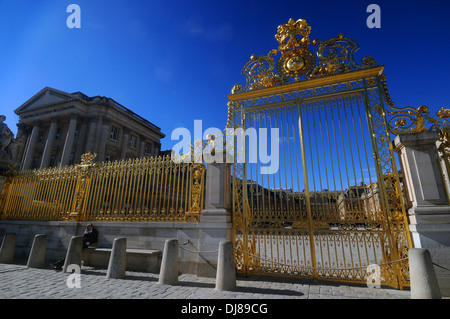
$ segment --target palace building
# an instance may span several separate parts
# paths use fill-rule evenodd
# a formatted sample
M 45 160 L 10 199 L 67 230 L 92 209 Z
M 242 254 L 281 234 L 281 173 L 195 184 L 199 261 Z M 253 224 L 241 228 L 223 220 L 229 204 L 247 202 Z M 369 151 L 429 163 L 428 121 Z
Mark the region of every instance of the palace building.
M 159 154 L 161 146 L 160 140 L 165 137 L 160 128 L 112 99 L 101 96 L 89 97 L 80 92 L 68 93 L 48 87 L 47 86 L 14 111 L 19 117 L 17 137 L 17 147 L 14 160 L 19 163 L 22 170 L 79 164 L 81 155 L 88 152 L 97 153 L 97 162 L 155 156 Z

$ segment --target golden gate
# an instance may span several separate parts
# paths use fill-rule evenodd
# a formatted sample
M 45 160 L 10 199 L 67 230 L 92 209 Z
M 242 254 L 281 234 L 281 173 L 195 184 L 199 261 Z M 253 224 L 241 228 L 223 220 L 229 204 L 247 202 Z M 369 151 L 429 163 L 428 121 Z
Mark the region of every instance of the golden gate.
M 278 169 L 272 174 L 261 174 L 261 168 L 267 164 L 260 160 L 249 162 L 249 137 L 236 138 L 233 171 L 233 232 L 238 272 L 246 274 L 266 274 L 352 282 L 368 282 L 370 265 L 379 265 L 381 284 L 402 288 L 409 285 L 407 253 L 411 243 L 405 209 L 401 180 L 396 165 L 385 107 L 386 94 L 383 69 L 372 57 L 364 57 L 359 65 L 353 58 L 359 47 L 355 41 L 341 35 L 323 42 L 315 39 L 312 44 L 318 47 L 315 55 L 311 50 L 309 35 L 311 27 L 302 19 L 295 21 L 291 19 L 288 23 L 280 26 L 275 37 L 279 42 L 279 48 L 263 56 L 253 56 L 240 73 L 246 78 L 246 85 L 236 84 L 230 96 L 228 126 L 243 132 L 247 129 L 277 129 L 278 134 L 267 138 L 278 138 Z M 267 142 L 268 153 L 277 151 Z M 245 156 L 247 160 L 239 164 L 238 156 Z M 279 51 L 282 55 L 275 61 Z

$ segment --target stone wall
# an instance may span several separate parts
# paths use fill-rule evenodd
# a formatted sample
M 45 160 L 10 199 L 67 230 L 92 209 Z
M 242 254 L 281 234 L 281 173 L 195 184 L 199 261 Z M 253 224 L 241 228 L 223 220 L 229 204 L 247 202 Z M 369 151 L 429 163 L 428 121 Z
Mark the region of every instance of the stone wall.
M 177 238 L 180 245 L 179 252 L 179 272 L 195 274 L 202 276 L 212 277 L 216 276 L 217 252 L 210 252 L 218 249 L 220 241 L 228 239 L 231 232 L 231 225 L 227 223 L 206 222 L 196 223 L 167 223 L 157 222 L 153 223 L 143 222 L 92 222 L 100 234 L 97 247 L 111 248 L 115 237 L 127 237 L 127 248 L 144 249 L 154 249 L 163 251 L 165 239 Z M 83 235 L 85 227 L 88 222 L 66 222 L 54 221 L 50 222 L 38 221 L 24 221 L 2 220 L 0 224 L 0 241 L 6 233 L 16 233 L 15 263 L 26 263 L 35 234 L 47 234 L 46 263 L 51 263 L 65 256 L 72 235 Z

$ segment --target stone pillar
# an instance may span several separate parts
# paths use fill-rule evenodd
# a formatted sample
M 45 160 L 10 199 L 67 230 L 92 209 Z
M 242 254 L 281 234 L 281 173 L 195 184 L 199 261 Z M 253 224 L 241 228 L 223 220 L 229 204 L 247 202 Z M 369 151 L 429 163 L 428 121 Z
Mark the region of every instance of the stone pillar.
M 234 259 L 234 252 L 233 241 L 225 240 L 220 243 L 219 250 L 218 262 L 216 280 L 216 284 L 215 289 L 220 290 L 231 291 L 235 290 L 236 286 L 236 273 Z
M 39 234 L 35 236 L 29 256 L 27 263 L 27 267 L 33 268 L 37 268 L 42 267 L 45 265 L 46 250 L 46 242 L 47 238 L 45 234 Z
M 138 157 L 141 158 L 144 156 L 145 146 L 145 138 L 144 136 L 140 136 L 140 141 Z
M 86 137 L 86 133 L 88 124 L 88 118 L 84 117 L 82 117 L 81 121 L 81 125 L 78 133 L 78 137 L 76 139 L 76 146 L 75 159 L 75 163 L 80 163 L 81 156 L 84 152 L 85 145 L 84 142 Z
M 128 150 L 129 134 L 130 133 L 129 129 L 125 128 L 123 130 L 122 139 L 121 150 L 120 159 L 123 160 L 126 158 L 127 148 Z
M 83 237 L 81 236 L 72 236 L 70 240 L 66 255 L 65 260 L 63 267 L 62 272 L 68 272 L 68 269 L 70 265 L 76 265 L 81 268 L 82 253 L 83 247 Z
M 438 282 L 435 273 L 431 257 L 429 252 L 427 249 L 419 248 L 411 248 L 409 251 L 410 279 L 411 289 L 411 299 L 442 299 Z
M 127 238 L 115 238 L 113 244 L 108 266 L 106 278 L 124 278 L 126 274 L 126 265 L 127 259 L 126 252 Z
M 57 122 L 59 118 L 53 117 L 51 121 L 51 122 L 44 150 L 42 157 L 40 168 L 42 169 L 43 168 L 48 167 L 51 153 L 54 140 L 55 140 L 55 136 L 58 124 Z
M 169 239 L 165 241 L 165 242 L 160 271 L 159 279 L 158 283 L 163 284 L 167 284 L 172 285 L 178 283 L 178 239 Z
M 25 151 L 27 137 L 26 136 L 26 129 L 22 123 L 18 123 L 17 126 L 17 133 L 16 138 L 17 146 L 17 150 L 13 156 L 13 161 L 19 163 L 21 163 L 24 155 L 24 149 Z
M 409 226 L 415 248 L 423 248 L 428 249 L 435 264 L 442 266 L 435 269 L 443 295 L 450 295 L 450 275 L 440 267 L 450 269 L 450 210 L 441 169 L 436 149 L 436 143 L 440 136 L 436 131 L 410 134 L 403 134 L 396 137 L 394 141 L 395 151 L 399 153 L 402 170 L 409 200 L 413 206 L 408 210 Z
M 216 276 L 216 268 L 218 257 L 217 249 L 223 240 L 232 240 L 231 203 L 231 175 L 230 166 L 224 159 L 222 163 L 208 163 L 206 174 L 205 205 L 205 209 L 201 211 L 199 227 L 199 237 L 197 245 L 198 250 L 202 252 L 198 256 L 198 260 L 197 275 L 212 277 Z
M 8 233 L 4 235 L 4 237 L 2 243 L 0 247 L 0 263 L 13 263 L 14 261 L 15 248 L 16 240 L 16 234 L 14 233 Z
M 22 170 L 27 170 L 31 168 L 31 166 L 33 159 L 35 146 L 38 139 L 40 123 L 39 121 L 34 121 L 33 126 L 33 127 L 27 147 L 24 162 L 22 168 Z
M 97 153 L 98 154 L 97 158 L 98 162 L 102 162 L 105 161 L 105 156 L 106 144 L 109 138 L 110 128 L 110 121 L 106 119 L 103 119 L 103 121 L 100 138 Z
M 72 114 L 71 117 L 66 137 L 62 155 L 61 160 L 61 162 L 60 167 L 68 165 L 70 158 L 70 153 L 71 155 L 74 140 L 75 132 L 77 124 L 77 118 L 75 114 Z
M 89 153 L 87 152 L 96 153 L 96 149 L 94 149 L 95 145 L 96 136 L 97 126 L 97 119 L 93 117 L 92 116 L 89 120 L 89 128 L 87 140 L 85 148 L 83 153 Z

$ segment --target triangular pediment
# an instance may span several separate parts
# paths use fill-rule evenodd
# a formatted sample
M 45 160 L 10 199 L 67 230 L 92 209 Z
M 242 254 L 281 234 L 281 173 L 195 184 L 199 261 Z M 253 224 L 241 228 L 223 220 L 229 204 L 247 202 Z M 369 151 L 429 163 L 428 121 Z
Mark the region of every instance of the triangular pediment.
M 22 113 L 47 107 L 48 105 L 52 105 L 64 102 L 73 99 L 71 95 L 65 92 L 54 89 L 49 87 L 46 87 L 40 91 L 35 95 L 15 110 L 15 113 L 19 115 Z

